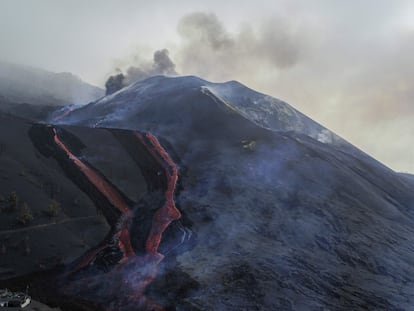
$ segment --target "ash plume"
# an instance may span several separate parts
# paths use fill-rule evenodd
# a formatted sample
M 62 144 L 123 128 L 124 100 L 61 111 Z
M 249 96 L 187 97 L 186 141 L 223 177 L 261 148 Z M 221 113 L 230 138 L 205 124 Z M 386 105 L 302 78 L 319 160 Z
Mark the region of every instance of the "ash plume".
M 183 17 L 179 22 L 177 28 L 178 32 L 189 45 L 199 44 L 203 43 L 203 45 L 213 49 L 214 50 L 220 50 L 234 47 L 235 42 L 232 38 L 216 15 L 211 13 L 195 12 L 196 13 L 189 14 Z
M 165 49 L 155 51 L 153 55 L 153 59 L 152 63 L 143 63 L 137 66 L 131 66 L 127 68 L 125 74 L 121 72 L 115 75 L 111 75 L 107 80 L 105 84 L 106 90 L 106 95 L 109 95 L 130 84 L 147 78 L 152 76 L 159 75 L 177 75 L 174 62 L 171 59 L 169 55 L 169 50 Z
M 111 94 L 119 90 L 125 86 L 124 83 L 125 78 L 124 74 L 120 73 L 119 74 L 110 76 L 106 82 L 105 84 L 106 94 L 107 95 Z
M 177 59 L 183 71 L 192 74 L 196 73 L 207 78 L 218 76 L 225 79 L 233 79 L 236 73 L 254 72 L 263 67 L 285 70 L 293 67 L 301 61 L 302 57 L 306 52 L 307 41 L 303 31 L 291 23 L 280 17 L 275 17 L 271 20 L 263 22 L 254 28 L 245 24 L 237 33 L 233 33 L 228 30 L 215 14 L 203 12 L 195 12 L 182 17 L 177 26 L 177 30 L 182 42 L 177 54 Z
M 154 72 L 158 74 L 159 73 L 167 75 L 175 75 L 177 74 L 175 70 L 175 65 L 169 56 L 169 51 L 166 49 L 162 49 L 164 50 L 159 50 L 154 52 L 153 61 L 154 59 L 153 68 Z

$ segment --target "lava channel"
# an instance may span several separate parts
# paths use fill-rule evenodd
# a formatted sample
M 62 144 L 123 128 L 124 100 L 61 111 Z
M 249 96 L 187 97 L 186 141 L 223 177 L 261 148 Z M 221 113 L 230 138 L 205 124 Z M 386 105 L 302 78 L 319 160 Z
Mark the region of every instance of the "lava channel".
M 145 240 L 145 253 L 141 255 L 136 255 L 132 247 L 131 239 L 128 226 L 132 213 L 118 191 L 95 171 L 84 163 L 71 152 L 60 139 L 54 127 L 54 142 L 67 154 L 69 158 L 100 192 L 116 207 L 122 212 L 121 227 L 116 237 L 119 241 L 118 245 L 123 253 L 123 257 L 114 268 L 105 274 L 95 274 L 83 277 L 73 282 L 71 287 L 76 289 L 76 294 L 104 304 L 106 310 L 164 310 L 162 307 L 146 298 L 144 292 L 149 283 L 156 278 L 159 264 L 165 256 L 157 251 L 164 232 L 171 222 L 180 218 L 181 214 L 175 205 L 174 195 L 178 178 L 178 168 L 167 152 L 161 145 L 156 137 L 150 133 L 142 134 L 134 131 L 135 136 L 146 149 L 154 160 L 164 169 L 164 174 L 167 181 L 165 192 L 165 201 L 161 208 L 157 209 L 152 217 L 151 225 L 148 235 Z M 80 268 L 86 267 L 89 263 L 93 261 L 99 252 L 105 250 L 105 245 L 99 249 L 90 253 L 83 261 Z
M 158 247 L 161 241 L 162 234 L 171 222 L 180 218 L 181 214 L 175 205 L 174 198 L 174 194 L 178 177 L 178 172 L 177 167 L 167 152 L 160 144 L 156 137 L 150 133 L 142 134 L 138 132 L 133 133 L 147 149 L 156 161 L 164 168 L 164 172 L 167 179 L 167 188 L 165 192 L 165 203 L 161 208 L 157 210 L 153 218 L 151 229 L 146 242 L 146 252 L 149 254 L 155 254 L 160 255 L 158 252 Z
M 132 215 L 129 207 L 121 195 L 114 187 L 98 174 L 95 170 L 88 166 L 72 153 L 60 139 L 55 128 L 53 128 L 55 143 L 67 154 L 69 158 L 98 190 L 106 197 L 111 204 L 121 211 L 121 213 L 125 215 L 121 224 L 119 232 L 117 234 L 119 247 L 123 253 L 124 259 L 133 256 L 134 252 L 131 243 L 127 223 Z M 94 258 L 88 255 L 89 259 L 86 261 L 82 262 L 78 268 L 85 266 Z

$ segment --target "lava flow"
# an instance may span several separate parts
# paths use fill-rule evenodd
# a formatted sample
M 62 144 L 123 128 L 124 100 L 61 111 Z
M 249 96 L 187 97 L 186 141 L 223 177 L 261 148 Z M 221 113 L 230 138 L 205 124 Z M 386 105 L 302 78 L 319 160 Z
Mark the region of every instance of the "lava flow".
M 158 209 L 154 216 L 150 232 L 146 242 L 146 250 L 148 254 L 157 253 L 162 236 L 162 234 L 171 222 L 181 217 L 180 211 L 176 208 L 174 200 L 174 194 L 176 185 L 178 178 L 178 172 L 177 167 L 166 151 L 160 144 L 156 137 L 148 132 L 145 136 L 137 132 L 133 133 L 147 149 L 153 157 L 164 169 L 165 175 L 167 179 L 167 188 L 165 192 L 165 204 L 159 209 Z
M 157 274 L 158 265 L 165 256 L 157 251 L 164 232 L 171 222 L 180 218 L 181 214 L 175 205 L 174 195 L 178 178 L 178 168 L 167 152 L 161 145 L 156 137 L 150 133 L 142 134 L 134 131 L 134 135 L 156 163 L 158 168 L 152 173 L 159 176 L 163 175 L 166 179 L 164 204 L 156 210 L 148 220 L 151 224 L 148 234 L 146 232 L 144 254 L 138 256 L 133 249 L 129 227 L 133 214 L 120 193 L 98 173 L 73 154 L 65 144 L 61 141 L 55 128 L 53 128 L 55 144 L 66 153 L 69 158 L 97 189 L 117 208 L 122 212 L 120 230 L 114 235 L 123 254 L 123 258 L 107 273 L 80 274 L 80 278 L 73 280 L 69 292 L 108 306 L 112 309 L 121 310 L 164 310 L 163 308 L 145 297 L 144 292 L 149 283 L 154 280 Z M 110 245 L 104 242 L 101 246 L 85 255 L 73 273 L 89 266 L 101 253 L 110 252 Z M 164 171 L 157 171 L 161 167 Z
M 55 143 L 67 154 L 69 158 L 89 180 L 109 201 L 114 206 L 120 210 L 125 215 L 126 215 L 118 234 L 119 246 L 124 255 L 124 258 L 131 257 L 134 253 L 131 243 L 128 229 L 126 223 L 131 216 L 130 209 L 119 192 L 93 169 L 84 163 L 72 153 L 60 139 L 55 128 L 53 128 Z M 81 265 L 82 267 L 89 263 L 84 261 Z

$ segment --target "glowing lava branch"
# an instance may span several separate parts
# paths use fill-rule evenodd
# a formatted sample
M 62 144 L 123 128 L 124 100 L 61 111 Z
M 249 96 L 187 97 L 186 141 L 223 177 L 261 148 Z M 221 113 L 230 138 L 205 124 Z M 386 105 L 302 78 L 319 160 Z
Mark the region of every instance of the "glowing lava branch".
M 171 222 L 180 218 L 181 214 L 175 205 L 174 198 L 174 194 L 178 177 L 178 171 L 176 165 L 167 152 L 160 144 L 156 137 L 150 133 L 146 133 L 145 136 L 135 131 L 135 135 L 146 148 L 156 161 L 163 167 L 167 181 L 167 188 L 165 192 L 165 202 L 163 206 L 157 210 L 153 217 L 151 229 L 146 241 L 146 250 L 149 255 L 160 255 L 158 252 L 158 247 L 161 241 L 162 235 L 165 230 Z
M 109 202 L 119 209 L 123 215 L 120 221 L 120 228 L 116 235 L 118 239 L 118 245 L 124 256 L 112 270 L 104 274 L 92 274 L 74 281 L 67 289 L 78 295 L 82 296 L 84 287 L 89 294 L 91 288 L 102 288 L 102 284 L 113 284 L 111 288 L 103 289 L 105 293 L 104 297 L 88 297 L 100 301 L 110 301 L 109 310 L 142 310 L 165 311 L 163 307 L 152 301 L 145 296 L 145 291 L 148 285 L 156 278 L 159 263 L 163 260 L 164 256 L 158 252 L 163 233 L 172 222 L 180 218 L 181 214 L 175 205 L 174 195 L 178 178 L 178 168 L 167 152 L 161 145 L 155 136 L 149 133 L 143 134 L 134 131 L 134 136 L 139 140 L 141 145 L 147 150 L 152 159 L 156 162 L 155 169 L 161 167 L 166 180 L 165 189 L 165 199 L 162 206 L 155 211 L 151 220 L 151 226 L 148 234 L 145 238 L 145 255 L 136 255 L 132 247 L 130 233 L 128 227 L 132 218 L 132 213 L 120 193 L 98 173 L 84 163 L 72 153 L 59 138 L 57 131 L 53 127 L 54 135 L 54 140 L 57 146 L 65 152 L 69 158 L 98 190 L 107 198 Z M 94 261 L 98 253 L 111 246 L 106 243 L 89 252 L 81 261 L 78 267 L 82 268 Z M 154 171 L 154 175 L 161 172 Z
M 72 108 L 70 107 L 66 107 L 64 108 L 65 110 L 58 115 L 53 118 L 53 122 L 56 122 L 63 118 L 67 116 L 72 112 Z
M 131 217 L 131 213 L 129 207 L 119 192 L 108 182 L 95 171 L 84 163 L 72 153 L 60 139 L 55 128 L 53 128 L 55 143 L 67 154 L 69 158 L 98 190 L 105 196 L 110 203 L 121 211 L 126 217 L 122 223 L 118 236 L 119 241 L 118 244 L 125 257 L 129 257 L 135 255 L 131 244 L 129 232 L 127 226 L 127 220 Z

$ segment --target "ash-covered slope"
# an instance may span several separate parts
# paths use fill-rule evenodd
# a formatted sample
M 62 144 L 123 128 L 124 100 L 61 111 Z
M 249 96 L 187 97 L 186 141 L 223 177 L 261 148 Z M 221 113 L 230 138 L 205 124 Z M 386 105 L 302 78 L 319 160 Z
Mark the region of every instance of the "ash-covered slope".
M 343 142 L 341 139 L 295 109 L 286 103 L 270 96 L 259 93 L 235 81 L 223 83 L 212 83 L 194 76 L 174 77 L 156 76 L 130 85 L 115 93 L 74 111 L 69 115 L 58 121 L 62 123 L 70 123 L 86 125 L 96 127 L 113 127 L 133 129 L 137 128 L 155 130 L 160 131 L 186 127 L 190 127 L 194 124 L 206 123 L 206 127 L 213 119 L 223 119 L 223 112 L 237 114 L 261 127 L 277 131 L 293 131 L 306 134 L 316 139 L 332 142 Z
M 66 299 L 63 304 L 47 295 L 51 288 L 41 284 L 42 278 L 30 277 L 37 292 L 36 298 L 68 310 L 217 310 L 410 310 L 414 304 L 414 197 L 411 179 L 398 174 L 339 139 L 322 127 L 286 104 L 248 89 L 235 82 L 213 84 L 194 77 L 171 78 L 155 77 L 132 85 L 97 102 L 75 110 L 55 121 L 61 125 L 35 125 L 17 133 L 16 139 L 30 139 L 37 152 L 36 162 L 47 163 L 65 177 L 65 185 L 71 182 L 100 208 L 111 227 L 110 235 L 65 267 L 66 274 L 58 274 L 48 281 L 57 297 Z M 1 285 L 26 284 L 27 278 L 4 281 Z M 122 193 L 111 200 L 109 193 Z M 21 152 L 15 159 L 24 158 Z M 166 206 L 166 214 L 159 213 Z
M 223 83 L 212 83 L 195 76 L 168 77 L 164 76 L 156 76 L 137 82 L 97 101 L 81 107 L 72 107 L 52 116 L 47 122 L 58 124 L 68 124 L 92 127 L 103 127 L 147 131 L 167 138 L 177 149 L 179 145 L 187 145 L 189 141 L 197 141 L 205 136 L 222 135 L 230 136 L 235 131 L 242 141 L 251 141 L 258 128 L 264 129 L 267 136 L 271 132 L 291 132 L 300 135 L 304 135 L 358 157 L 382 166 L 379 162 L 369 156 L 337 135 L 300 112 L 285 102 L 253 90 L 236 81 L 231 81 Z
M 57 122 L 94 127 L 123 128 L 150 132 L 163 139 L 166 150 L 173 155 L 179 168 L 180 189 L 175 196 L 176 203 L 198 241 L 185 252 L 166 256 L 161 264 L 163 272 L 148 287 L 146 293 L 161 305 L 182 310 L 337 310 L 410 310 L 414 304 L 414 247 L 414 203 L 413 184 L 405 178 L 364 154 L 285 103 L 250 90 L 236 82 L 213 84 L 195 77 L 166 78 L 154 77 L 129 86 L 110 96 L 72 112 Z M 182 273 L 198 284 L 188 291 L 188 278 L 180 279 Z M 129 140 L 122 144 L 129 149 Z M 132 156 L 140 151 L 129 151 Z
M 35 147 L 29 134 L 33 125 L 27 121 L 0 113 L 0 280 L 23 275 L 37 271 L 43 271 L 74 260 L 88 249 L 95 245 L 106 235 L 109 228 L 102 216 L 98 214 L 97 210 L 92 201 L 76 184 L 67 178 L 64 172 L 59 166 L 55 159 L 43 157 Z M 24 290 L 25 284 L 19 289 Z

